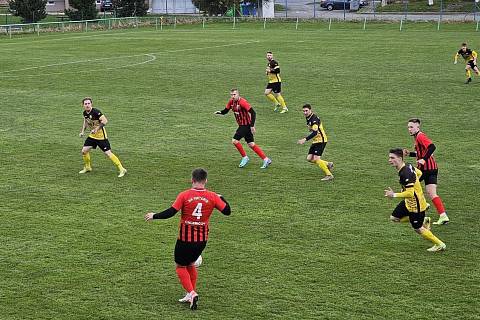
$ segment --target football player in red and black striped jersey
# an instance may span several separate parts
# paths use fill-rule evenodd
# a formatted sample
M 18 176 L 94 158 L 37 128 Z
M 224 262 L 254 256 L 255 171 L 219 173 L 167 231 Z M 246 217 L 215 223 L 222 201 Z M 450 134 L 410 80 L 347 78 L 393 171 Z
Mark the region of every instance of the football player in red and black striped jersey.
M 244 167 L 249 161 L 249 158 L 240 142 L 243 137 L 248 145 L 263 161 L 261 168 L 264 169 L 268 167 L 271 163 L 271 159 L 267 157 L 261 148 L 254 143 L 254 135 L 256 131 L 255 127 L 256 113 L 246 99 L 240 97 L 238 89 L 231 89 L 230 93 L 231 98 L 227 103 L 225 109 L 214 113 L 220 115 L 225 115 L 231 110 L 234 112 L 235 118 L 239 127 L 233 136 L 232 143 L 237 149 L 241 155 L 242 159 L 239 165 L 240 168 Z
M 408 119 L 407 127 L 410 135 L 414 137 L 415 141 L 415 151 L 410 152 L 410 151 L 404 148 L 404 155 L 408 155 L 417 159 L 417 167 L 422 171 L 422 175 L 420 181 L 424 180 L 426 190 L 429 197 L 432 201 L 439 215 L 439 220 L 433 223 L 439 225 L 448 224 L 449 220 L 444 205 L 441 199 L 437 194 L 437 185 L 438 167 L 433 154 L 436 148 L 436 147 L 426 134 L 420 130 L 421 120 L 417 118 Z
M 225 215 L 230 215 L 231 211 L 230 206 L 226 200 L 220 195 L 206 189 L 205 186 L 207 182 L 207 172 L 203 169 L 199 168 L 192 171 L 192 188 L 184 191 L 179 194 L 171 207 L 159 213 L 150 212 L 145 215 L 145 220 L 150 221 L 154 219 L 166 219 L 174 216 L 178 211 L 182 211 L 179 231 L 179 235 L 176 242 L 175 251 L 176 272 L 181 283 L 187 294 L 184 298 L 180 299 L 181 302 L 189 302 L 192 310 L 197 309 L 198 295 L 196 292 L 197 270 L 194 263 L 200 256 L 207 244 L 209 229 L 209 219 L 212 213 L 215 208 Z

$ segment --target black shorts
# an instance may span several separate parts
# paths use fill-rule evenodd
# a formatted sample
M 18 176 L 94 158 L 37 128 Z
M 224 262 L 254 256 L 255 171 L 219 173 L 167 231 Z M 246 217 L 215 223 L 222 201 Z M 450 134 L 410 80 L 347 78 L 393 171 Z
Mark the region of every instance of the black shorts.
M 97 145 L 103 152 L 105 152 L 112 149 L 109 142 L 108 139 L 103 140 L 99 140 L 89 137 L 85 140 L 84 145 L 85 146 L 89 146 L 94 148 L 92 149 L 96 149 Z
M 176 263 L 181 266 L 188 266 L 195 262 L 201 254 L 205 248 L 207 243 L 206 241 L 202 242 L 185 242 L 177 239 L 174 254 L 174 258 Z
M 314 143 L 311 145 L 309 150 L 308 153 L 309 154 L 316 156 L 322 156 L 324 150 L 326 145 L 326 141 L 325 143 Z
M 475 64 L 473 60 L 471 60 L 467 62 L 467 66 L 468 65 L 473 69 L 478 66 L 475 65 Z
M 423 171 L 422 169 L 422 177 L 421 175 L 419 182 L 424 181 L 425 183 L 425 185 L 434 184 L 436 185 L 437 183 L 438 169 L 435 169 L 431 170 L 427 170 Z
M 268 83 L 266 89 L 270 89 L 275 93 L 281 93 L 281 82 L 276 82 L 274 83 Z
M 400 219 L 406 216 L 409 216 L 410 223 L 411 225 L 414 229 L 418 229 L 422 227 L 424 221 L 425 215 L 425 211 L 419 212 L 409 212 L 407 208 L 406 209 L 405 201 L 401 201 L 397 206 L 392 213 L 392 217 L 393 216 L 399 219 Z
M 254 142 L 254 138 L 253 134 L 251 130 L 251 127 L 246 125 L 243 125 L 238 127 L 233 137 L 233 139 L 237 140 L 241 140 L 243 137 L 247 143 L 249 143 Z

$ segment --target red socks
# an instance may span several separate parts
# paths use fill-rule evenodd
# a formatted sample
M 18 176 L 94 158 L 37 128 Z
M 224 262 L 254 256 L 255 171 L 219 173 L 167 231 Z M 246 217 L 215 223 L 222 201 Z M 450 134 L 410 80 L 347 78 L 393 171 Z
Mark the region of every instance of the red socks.
M 267 158 L 265 154 L 260 147 L 255 144 L 251 149 L 263 160 L 266 158 Z M 246 153 L 241 143 L 239 142 L 235 143 L 234 144 L 234 145 L 241 155 L 243 157 L 247 156 L 246 155 Z
M 255 144 L 251 149 L 263 160 L 267 157 L 266 156 L 265 154 L 259 146 Z
M 190 276 L 191 283 L 193 287 L 193 290 L 197 291 L 196 290 L 196 284 L 198 275 L 197 268 L 193 265 L 187 267 L 187 270 Z
M 234 145 L 241 155 L 243 157 L 247 156 L 246 155 L 246 153 L 241 143 L 239 142 L 235 143 L 234 144 Z
M 191 292 L 194 290 L 194 286 L 192 284 L 191 277 L 186 267 L 177 266 L 176 268 L 176 272 L 179 279 L 182 285 L 186 292 L 190 293 Z
M 438 213 L 439 214 L 445 213 L 445 209 L 442 201 L 440 197 L 438 196 L 434 198 L 433 197 L 432 201 L 434 205 L 435 206 Z

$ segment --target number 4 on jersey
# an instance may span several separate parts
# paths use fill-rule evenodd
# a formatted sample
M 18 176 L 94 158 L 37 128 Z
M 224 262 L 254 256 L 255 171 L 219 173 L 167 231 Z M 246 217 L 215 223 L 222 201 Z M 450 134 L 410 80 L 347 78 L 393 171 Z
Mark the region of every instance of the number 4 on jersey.
M 201 219 L 202 215 L 202 209 L 203 203 L 198 203 L 194 210 L 192 214 L 192 216 L 196 217 L 198 220 Z

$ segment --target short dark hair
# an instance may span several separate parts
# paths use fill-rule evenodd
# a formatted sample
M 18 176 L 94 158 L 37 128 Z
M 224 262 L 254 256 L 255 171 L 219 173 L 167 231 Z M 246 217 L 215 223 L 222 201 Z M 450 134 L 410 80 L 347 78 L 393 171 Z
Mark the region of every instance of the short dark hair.
M 403 149 L 399 148 L 392 148 L 394 149 L 390 149 L 389 152 L 390 153 L 397 155 L 397 156 L 402 158 L 403 160 Z
M 207 175 L 208 175 L 207 171 L 202 168 L 197 168 L 192 171 L 192 180 L 195 182 L 205 182 L 207 179 Z
M 239 92 L 240 91 L 236 88 L 232 88 L 230 91 L 231 93 L 235 91 Z
M 85 101 L 90 100 L 91 103 L 93 103 L 93 101 L 91 97 L 84 97 L 86 98 L 82 99 L 82 105 L 83 105 Z
M 462 42 L 462 46 L 465 46 L 466 48 L 467 44 L 465 41 L 463 44 Z
M 273 54 L 273 52 L 269 51 L 267 51 L 267 54 Z
M 419 125 L 421 124 L 421 120 L 418 118 L 410 118 L 407 123 L 411 122 L 416 123 L 420 124 Z
M 312 108 L 310 104 L 304 104 L 302 108 L 307 108 L 311 110 Z

